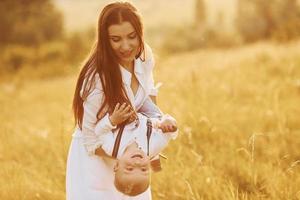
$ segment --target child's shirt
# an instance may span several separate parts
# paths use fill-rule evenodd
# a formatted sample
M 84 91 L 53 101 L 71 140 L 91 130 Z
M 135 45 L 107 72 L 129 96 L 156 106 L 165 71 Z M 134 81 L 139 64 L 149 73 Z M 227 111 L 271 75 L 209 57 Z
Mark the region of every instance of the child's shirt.
M 119 151 L 117 157 L 118 158 L 123 154 L 127 146 L 128 146 L 134 142 L 140 147 L 146 154 L 148 150 L 147 135 L 147 117 L 140 113 L 138 113 L 138 117 L 139 123 L 137 127 L 134 122 L 130 124 L 125 126 L 122 137 L 120 142 Z M 149 142 L 149 156 L 152 158 L 157 155 L 166 147 L 168 143 L 171 139 L 175 139 L 177 137 L 178 131 L 173 132 L 163 133 L 161 129 L 158 129 L 158 124 L 163 120 L 167 118 L 173 120 L 175 119 L 168 115 L 163 115 L 162 119 L 154 118 L 150 118 L 153 127 L 151 136 Z M 114 145 L 117 135 L 117 131 L 114 133 L 110 132 L 102 136 L 102 148 L 108 155 L 112 155 Z

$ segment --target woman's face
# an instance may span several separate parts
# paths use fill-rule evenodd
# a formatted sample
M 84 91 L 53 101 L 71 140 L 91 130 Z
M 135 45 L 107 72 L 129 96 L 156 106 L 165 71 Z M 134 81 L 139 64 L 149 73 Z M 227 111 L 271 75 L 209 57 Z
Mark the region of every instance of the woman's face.
M 108 27 L 108 34 L 110 43 L 113 50 L 118 58 L 121 65 L 126 66 L 131 65 L 137 54 L 139 49 L 139 41 L 138 36 L 134 28 L 130 22 L 125 21 L 120 24 L 115 24 Z

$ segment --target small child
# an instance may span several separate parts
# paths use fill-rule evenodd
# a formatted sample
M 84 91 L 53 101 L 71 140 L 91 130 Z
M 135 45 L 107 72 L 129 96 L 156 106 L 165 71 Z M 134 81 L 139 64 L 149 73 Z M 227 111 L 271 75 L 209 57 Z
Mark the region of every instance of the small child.
M 175 139 L 178 133 L 177 130 L 176 120 L 169 115 L 164 115 L 156 105 L 152 101 L 149 96 L 136 114 L 137 119 L 132 121 L 124 127 L 119 145 L 118 151 L 115 157 L 114 168 L 115 175 L 114 182 L 114 194 L 116 195 L 115 200 L 120 198 L 125 194 L 129 196 L 137 196 L 137 199 L 151 199 L 151 194 L 149 186 L 150 182 L 150 166 L 153 161 L 154 160 L 159 163 L 159 154 L 167 145 L 170 139 Z M 112 157 L 118 134 L 117 132 L 107 132 L 100 136 L 102 141 L 101 151 L 104 156 Z M 118 122 L 113 124 L 119 124 L 124 115 L 129 116 L 129 113 L 133 113 L 135 111 L 130 110 L 128 105 L 117 105 L 110 117 L 110 121 Z M 150 138 L 147 138 L 147 131 L 149 127 L 149 119 L 152 125 Z M 96 131 L 104 133 L 102 126 L 96 126 Z
M 148 145 L 147 134 L 147 121 L 149 118 L 139 113 L 137 113 L 139 124 L 137 128 L 127 127 L 124 128 L 121 140 L 119 146 L 119 150 L 114 168 L 115 176 L 114 185 L 118 191 L 129 196 L 136 196 L 144 192 L 149 188 L 150 180 L 150 161 L 163 150 L 171 139 L 175 139 L 178 133 L 175 119 L 168 115 L 164 115 L 161 119 L 154 118 L 150 118 L 153 125 L 152 132 Z M 102 148 L 107 155 L 112 155 L 117 135 L 116 133 L 106 134 L 103 138 L 103 143 Z M 176 130 L 172 132 L 163 132 L 161 128 L 166 126 L 172 126 L 176 127 Z
M 150 181 L 150 163 L 167 145 L 170 139 L 175 139 L 178 133 L 177 130 L 176 120 L 169 115 L 163 115 L 157 106 L 148 98 L 142 107 L 139 111 L 144 113 L 137 113 L 137 120 L 126 125 L 123 130 L 122 137 L 119 143 L 119 149 L 116 157 L 117 159 L 114 166 L 115 177 L 114 184 L 117 193 L 125 194 L 129 196 L 146 196 L 141 199 L 150 199 L 151 195 L 150 191 L 145 193 L 149 187 Z M 113 153 L 118 133 L 114 133 L 110 132 L 110 133 L 102 135 L 103 144 L 101 147 L 105 153 L 107 155 L 111 156 Z M 112 116 L 116 117 L 116 114 L 122 113 L 122 109 L 125 110 L 126 108 L 120 106 L 118 110 L 116 108 Z M 152 132 L 150 138 L 147 138 L 147 132 L 149 128 Z M 149 127 L 149 120 L 151 121 L 153 127 Z

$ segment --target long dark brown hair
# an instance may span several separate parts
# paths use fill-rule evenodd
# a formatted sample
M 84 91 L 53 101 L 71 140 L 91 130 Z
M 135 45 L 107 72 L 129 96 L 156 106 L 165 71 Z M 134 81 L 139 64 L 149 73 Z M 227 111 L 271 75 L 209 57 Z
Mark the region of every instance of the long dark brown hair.
M 75 121 L 75 124 L 78 124 L 79 128 L 82 129 L 83 111 L 83 103 L 91 91 L 95 82 L 95 77 L 97 73 L 100 78 L 104 94 L 104 100 L 97 114 L 97 121 L 101 119 L 106 112 L 112 113 L 116 104 L 125 102 L 131 106 L 130 102 L 123 85 L 121 71 L 119 66 L 118 59 L 113 50 L 110 44 L 108 32 L 108 27 L 114 24 L 119 24 L 125 21 L 129 22 L 134 28 L 137 34 L 139 41 L 139 51 L 135 58 L 139 58 L 144 51 L 143 30 L 141 19 L 134 6 L 127 2 L 117 2 L 106 5 L 100 14 L 98 22 L 97 39 L 89 57 L 85 62 L 82 68 L 77 81 L 73 102 L 73 109 Z M 83 89 L 82 95 L 79 93 Z

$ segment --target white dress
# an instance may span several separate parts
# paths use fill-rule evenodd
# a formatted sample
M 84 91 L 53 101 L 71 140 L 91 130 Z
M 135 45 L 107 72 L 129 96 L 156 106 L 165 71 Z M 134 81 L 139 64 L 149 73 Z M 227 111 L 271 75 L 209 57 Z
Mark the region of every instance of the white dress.
M 110 200 L 132 199 L 139 200 L 151 200 L 151 192 L 150 188 L 142 194 L 135 197 L 128 197 L 115 190 L 113 183 L 114 178 L 113 165 L 113 160 L 109 159 L 101 158 L 95 155 L 88 155 L 88 154 L 84 146 L 83 136 L 81 131 L 78 128 L 72 136 L 72 140 L 70 148 L 69 153 L 67 164 L 67 179 L 66 177 L 67 185 L 67 200 L 97 200 L 101 199 Z M 135 97 L 135 107 L 141 100 L 143 95 L 142 91 L 139 87 Z
M 151 194 L 150 189 L 141 195 L 134 197 L 115 196 L 113 181 L 114 180 L 113 165 L 112 160 L 101 158 L 95 154 L 95 150 L 103 144 L 103 134 L 109 133 L 114 128 L 110 122 L 107 113 L 97 124 L 96 114 L 100 107 L 103 100 L 103 92 L 99 76 L 93 86 L 94 88 L 85 100 L 83 105 L 84 109 L 82 129 L 76 128 L 72 136 L 72 139 L 68 154 L 66 174 L 66 196 L 67 200 L 111 200 L 130 199 L 147 200 L 151 199 Z M 143 63 L 140 59 L 135 59 L 135 74 L 140 84 L 136 96 L 134 96 L 130 87 L 131 79 L 131 74 L 123 68 L 121 66 L 122 77 L 125 89 L 131 102 L 137 111 L 141 107 L 146 98 L 150 95 L 156 96 L 157 90 L 155 89 L 152 75 L 152 71 L 154 64 L 152 53 L 150 48 L 146 45 L 146 59 Z

